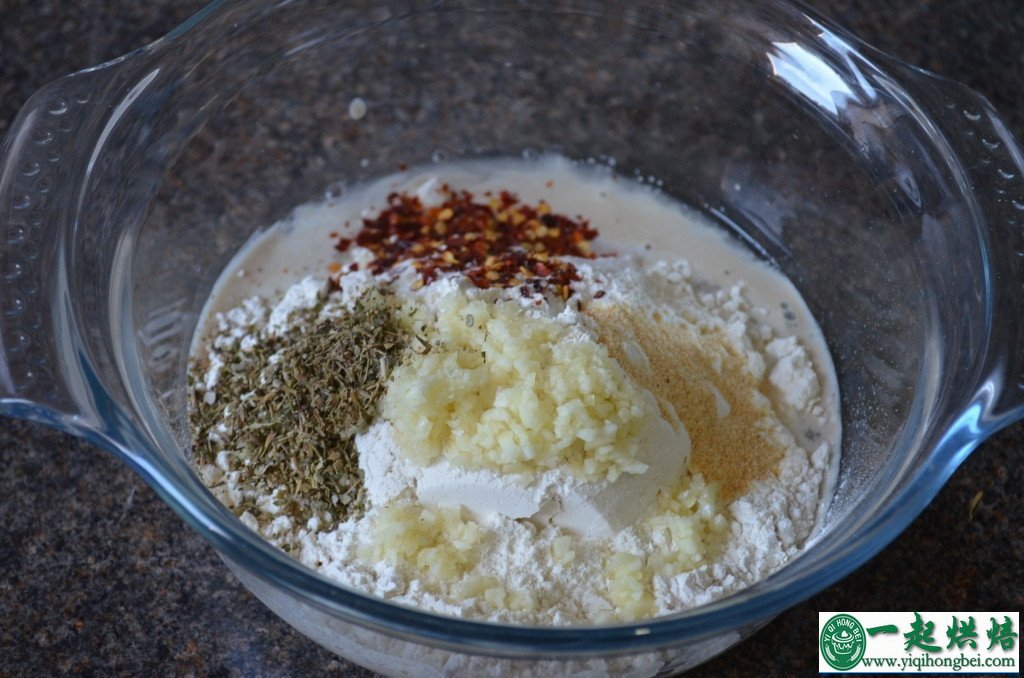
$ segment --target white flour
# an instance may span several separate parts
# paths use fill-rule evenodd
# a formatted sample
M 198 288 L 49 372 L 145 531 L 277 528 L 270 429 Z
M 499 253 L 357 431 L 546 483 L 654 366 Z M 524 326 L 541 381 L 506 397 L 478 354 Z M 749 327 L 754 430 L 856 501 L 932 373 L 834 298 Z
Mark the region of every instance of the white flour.
M 768 435 L 786 450 L 776 474 L 756 481 L 727 507 L 728 525 L 719 554 L 710 563 L 671 577 L 655 575 L 651 591 L 656 614 L 667 614 L 713 601 L 763 579 L 797 554 L 812 533 L 820 513 L 834 450 L 825 441 L 810 452 L 797 444 L 807 427 L 836 430 L 820 403 L 822 387 L 806 350 L 795 337 L 780 336 L 756 319 L 738 284 L 724 290 L 691 281 L 687 263 L 628 262 L 616 256 L 578 264 L 584 280 L 576 286 L 577 297 L 541 309 L 569 324 L 594 325 L 591 319 L 575 310 L 574 299 L 590 304 L 659 305 L 669 314 L 709 331 L 718 329 L 750 374 L 766 377 L 771 404 L 780 414 Z M 507 590 L 530 591 L 536 604 L 527 612 L 489 605 L 481 596 L 463 597 L 453 588 L 437 587 L 386 561 L 367 562 L 356 551 L 373 541 L 372 520 L 384 503 L 416 501 L 420 481 L 426 494 L 430 473 L 473 474 L 453 467 L 424 471 L 403 457 L 395 446 L 388 422 L 378 422 L 357 439 L 370 507 L 363 517 L 345 522 L 330 531 L 320 531 L 316 518 L 303 526 L 282 515 L 261 524 L 249 512 L 241 520 L 277 546 L 290 545 L 298 560 L 343 584 L 400 603 L 444 614 L 502 622 L 555 625 L 592 623 L 613 618 L 615 606 L 595 583 L 605 579 L 604 563 L 614 551 L 645 557 L 665 536 L 640 525 L 628 527 L 610 539 L 583 539 L 545 522 L 544 510 L 532 520 L 515 520 L 496 514 L 474 516 L 486 533 L 472 575 L 500 581 Z M 272 335 L 287 328 L 290 312 L 314 304 L 319 286 L 309 278 L 289 289 L 278 304 L 269 308 L 254 299 L 220 317 L 214 346 L 258 342 L 257 327 Z M 571 492 L 571 475 L 556 471 L 543 474 L 528 487 L 514 477 L 497 477 L 507 493 L 546 497 Z M 217 496 L 229 506 L 242 500 L 224 457 L 219 468 L 202 469 L 208 485 L 224 479 Z M 343 278 L 343 293 L 332 298 L 323 313 L 339 313 L 371 278 L 358 272 Z M 216 390 L 219 361 L 213 353 L 204 379 L 196 386 L 210 397 Z M 558 539 L 570 544 L 572 557 L 555 557 Z M 267 497 L 256 497 L 259 506 L 272 514 L 278 510 Z M 718 416 L 730 416 L 730 404 L 722 397 Z M 521 300 L 530 310 L 535 299 Z M 408 286 L 401 278 L 396 287 Z

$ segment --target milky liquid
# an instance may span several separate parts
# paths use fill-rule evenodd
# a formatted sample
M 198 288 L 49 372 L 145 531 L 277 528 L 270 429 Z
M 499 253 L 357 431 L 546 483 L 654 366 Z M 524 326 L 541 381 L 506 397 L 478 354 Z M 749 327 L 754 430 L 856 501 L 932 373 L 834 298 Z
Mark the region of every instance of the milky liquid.
M 364 219 L 386 209 L 389 192 L 420 194 L 427 203 L 442 184 L 471 192 L 480 200 L 486 192 L 512 191 L 525 203 L 549 202 L 553 212 L 586 218 L 601 233 L 592 245 L 595 253 L 638 253 L 648 260 L 688 259 L 694 280 L 725 289 L 743 281 L 756 318 L 771 327 L 778 336 L 796 336 L 811 357 L 820 383 L 825 424 L 818 417 L 791 415 L 782 419 L 803 447 L 814 450 L 824 439 L 833 451 L 833 460 L 821 494 L 825 506 L 831 497 L 838 468 L 841 431 L 838 383 L 830 353 L 821 330 L 797 290 L 783 274 L 745 249 L 723 229 L 697 211 L 667 197 L 651 187 L 615 175 L 606 167 L 582 166 L 552 155 L 538 160 L 493 160 L 438 164 L 415 168 L 354 188 L 338 198 L 298 207 L 289 217 L 254 235 L 223 271 L 203 311 L 192 349 L 193 354 L 215 329 L 212 317 L 255 295 L 274 300 L 306 275 L 326 279 L 330 265 L 349 262 L 350 257 L 332 248 L 338 237 L 354 237 Z

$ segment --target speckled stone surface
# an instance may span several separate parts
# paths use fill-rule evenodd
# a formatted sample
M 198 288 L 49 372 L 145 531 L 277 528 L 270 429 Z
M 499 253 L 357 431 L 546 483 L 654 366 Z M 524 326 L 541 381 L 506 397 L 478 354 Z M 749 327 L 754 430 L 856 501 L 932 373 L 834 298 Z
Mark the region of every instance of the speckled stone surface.
M 125 466 L 88 444 L 31 424 L 3 420 L 0 431 L 0 676 L 66 673 L 145 675 L 369 675 L 295 633 L 238 584 L 210 547 L 192 532 Z M 699 669 L 702 675 L 753 676 L 815 673 L 817 610 L 1024 609 L 1024 502 L 1024 426 L 1016 425 L 991 438 L 966 461 L 931 505 L 891 546 L 842 582 L 779 616 L 756 636 Z M 990 97 L 1020 139 L 1024 137 L 1024 14 L 1017 0 L 930 1 L 817 0 L 811 3 L 870 43 L 908 61 L 966 83 Z M 203 6 L 195 1 L 82 0 L 77 2 L 0 0 L 0 135 L 27 97 L 50 79 L 121 54 L 161 35 Z M 969 508 L 978 492 L 982 497 L 972 513 Z

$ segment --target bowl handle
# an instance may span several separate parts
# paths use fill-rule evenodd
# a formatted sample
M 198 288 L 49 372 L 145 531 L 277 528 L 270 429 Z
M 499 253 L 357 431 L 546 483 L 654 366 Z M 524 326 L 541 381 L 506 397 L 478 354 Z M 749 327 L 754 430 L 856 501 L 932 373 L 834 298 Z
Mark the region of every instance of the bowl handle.
M 99 383 L 91 373 L 88 355 L 76 326 L 67 287 L 65 258 L 68 248 L 64 245 L 76 229 L 76 207 L 89 176 L 96 149 L 103 145 L 104 133 L 117 117 L 117 105 L 131 95 L 129 74 L 123 72 L 124 58 L 59 79 L 36 92 L 22 107 L 0 148 L 0 413 L 42 422 L 73 433 L 95 432 L 94 419 L 81 404 L 93 403 Z
M 893 60 L 889 60 L 916 102 L 928 111 L 927 119 L 940 128 L 949 145 L 947 156 L 960 176 L 966 178 L 963 193 L 972 203 L 969 208 L 976 223 L 980 224 L 991 266 L 990 280 L 991 332 L 984 357 L 983 372 L 986 376 L 978 386 L 979 402 L 984 403 L 983 420 L 995 429 L 1024 417 L 1024 153 L 1000 116 L 985 96 L 956 82 Z

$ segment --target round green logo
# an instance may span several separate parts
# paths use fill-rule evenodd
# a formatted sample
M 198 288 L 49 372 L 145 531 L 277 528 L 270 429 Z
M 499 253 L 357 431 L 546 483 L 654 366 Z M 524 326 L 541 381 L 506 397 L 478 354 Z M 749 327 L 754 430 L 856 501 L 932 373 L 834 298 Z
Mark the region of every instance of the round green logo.
M 829 619 L 822 629 L 819 641 L 821 653 L 827 663 L 835 669 L 842 671 L 850 670 L 858 664 L 864 655 L 866 647 L 866 638 L 864 629 L 860 622 L 851 615 L 843 614 L 838 614 Z

